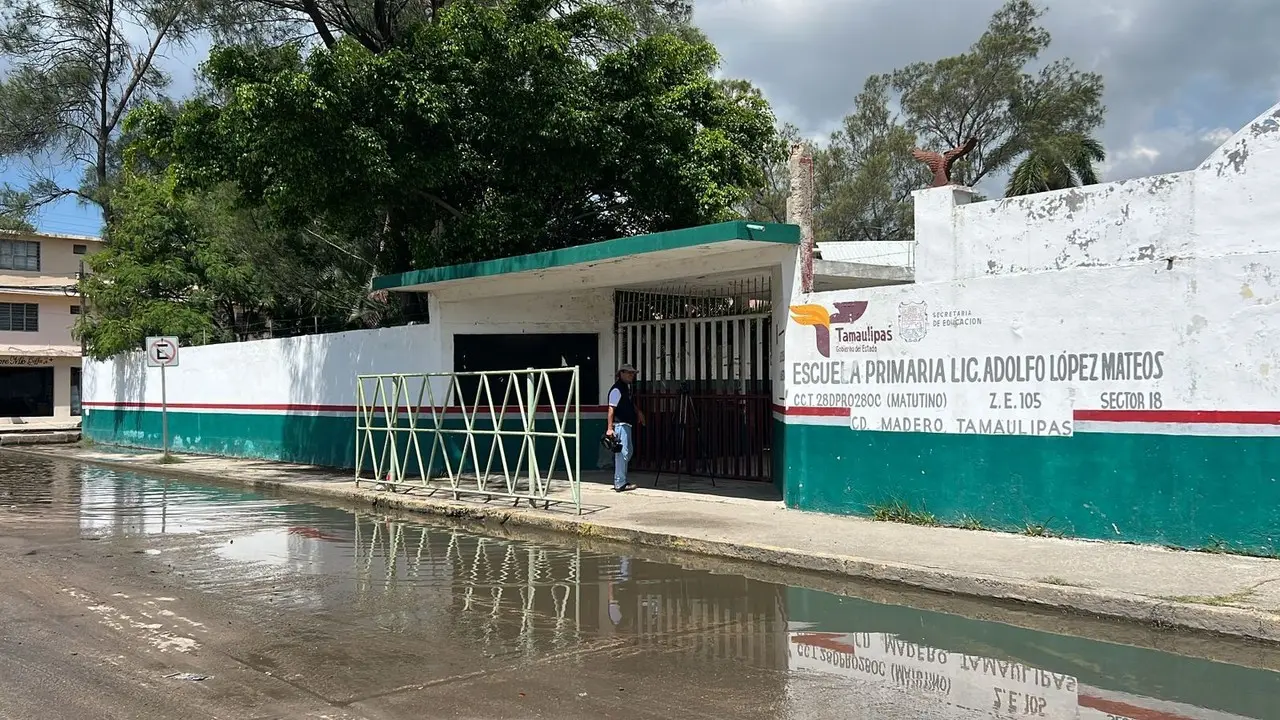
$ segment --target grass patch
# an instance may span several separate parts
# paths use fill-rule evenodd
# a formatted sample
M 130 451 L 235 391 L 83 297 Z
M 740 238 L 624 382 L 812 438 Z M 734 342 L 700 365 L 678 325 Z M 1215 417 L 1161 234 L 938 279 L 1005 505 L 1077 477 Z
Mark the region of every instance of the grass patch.
M 924 509 L 917 510 L 911 507 L 909 503 L 899 500 L 893 500 L 883 504 L 874 504 L 869 506 L 872 519 L 877 521 L 894 522 L 923 526 L 939 526 L 936 516 Z
M 969 530 L 981 531 L 989 529 L 978 519 L 968 515 L 964 515 L 955 526 L 959 528 Z
M 1177 602 L 1215 606 L 1219 607 L 1230 606 L 1248 601 L 1254 596 L 1255 591 L 1252 587 L 1235 593 L 1211 596 L 1171 596 L 1162 598 Z
M 1051 524 L 1053 519 L 1051 518 L 1043 522 L 1029 522 L 1025 524 L 1021 534 L 1032 537 L 1062 537 L 1062 534 L 1052 529 Z
M 1080 587 L 1087 587 L 1079 583 L 1072 582 L 1057 576 L 1046 576 L 1048 577 L 1036 578 L 1035 582 L 1046 584 L 1059 586 Z
M 90 448 L 95 447 L 97 443 L 93 439 L 85 437 L 82 435 L 81 439 L 75 444 L 81 448 Z
M 180 464 L 186 461 L 172 454 L 168 454 L 163 456 L 156 462 L 160 464 Z
M 1276 549 L 1267 547 L 1247 547 L 1233 546 L 1227 542 L 1211 536 L 1204 546 L 1197 551 L 1213 554 L 1224 554 L 1249 557 L 1253 557 L 1274 559 L 1278 557 Z
M 1204 546 L 1200 550 L 1203 552 L 1214 554 L 1231 554 L 1233 551 L 1228 543 L 1220 539 L 1211 536 Z
M 1165 544 L 1165 549 L 1182 552 L 1196 552 L 1210 554 L 1218 554 L 1269 559 L 1280 559 L 1280 553 L 1274 547 L 1268 546 L 1252 547 L 1234 546 L 1227 542 L 1211 536 L 1201 547 L 1190 547 Z

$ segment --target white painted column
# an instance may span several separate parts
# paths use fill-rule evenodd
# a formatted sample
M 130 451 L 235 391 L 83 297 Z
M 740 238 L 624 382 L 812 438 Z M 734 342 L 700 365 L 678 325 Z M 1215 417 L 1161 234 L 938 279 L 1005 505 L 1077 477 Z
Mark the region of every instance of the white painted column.
M 70 411 L 71 391 L 71 375 L 70 371 L 72 360 L 59 358 L 54 365 L 54 374 L 53 413 L 56 418 L 68 418 L 72 415 Z
M 958 186 L 948 186 L 914 191 L 915 283 L 952 281 L 963 274 L 960 267 L 965 250 L 957 245 L 955 228 L 955 207 L 973 202 L 976 193 L 970 188 Z

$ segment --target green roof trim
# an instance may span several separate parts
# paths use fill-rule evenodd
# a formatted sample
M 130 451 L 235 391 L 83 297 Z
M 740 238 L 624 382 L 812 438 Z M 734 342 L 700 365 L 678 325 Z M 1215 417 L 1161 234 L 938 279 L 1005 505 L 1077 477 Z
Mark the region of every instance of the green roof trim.
M 543 252 L 459 265 L 417 270 L 374 278 L 372 285 L 373 291 L 390 290 L 442 282 L 564 267 L 611 260 L 623 257 L 732 241 L 742 241 L 797 245 L 800 241 L 800 229 L 797 225 L 732 221 L 684 229 L 634 236 Z

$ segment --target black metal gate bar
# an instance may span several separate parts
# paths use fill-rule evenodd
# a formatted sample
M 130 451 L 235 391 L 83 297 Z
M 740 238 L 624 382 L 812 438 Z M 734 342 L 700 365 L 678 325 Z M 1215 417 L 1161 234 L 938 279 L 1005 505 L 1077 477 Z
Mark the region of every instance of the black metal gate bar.
M 772 415 L 770 295 L 768 277 L 759 277 L 700 293 L 686 289 L 645 292 L 619 292 L 616 297 L 617 359 L 637 366 L 637 397 L 648 418 L 647 427 L 636 430 L 636 453 L 631 464 L 635 470 L 757 480 L 771 480 Z

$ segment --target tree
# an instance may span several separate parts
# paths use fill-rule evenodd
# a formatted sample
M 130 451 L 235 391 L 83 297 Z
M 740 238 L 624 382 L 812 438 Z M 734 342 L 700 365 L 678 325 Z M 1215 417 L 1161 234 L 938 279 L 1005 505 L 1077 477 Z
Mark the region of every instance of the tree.
M 739 215 L 753 221 L 779 223 L 786 222 L 786 204 L 790 189 L 790 178 L 787 164 L 792 146 L 801 141 L 800 131 L 795 125 L 788 123 L 777 127 L 762 156 L 760 170 L 763 183 L 741 202 L 738 208 Z M 749 105 L 766 103 L 760 90 L 745 79 L 722 79 L 719 85 L 729 99 Z
M 1103 118 L 1101 76 L 1077 71 L 1068 59 L 1055 60 L 1034 73 L 1028 70 L 1050 43 L 1050 34 L 1037 24 L 1045 11 L 1030 0 L 1009 0 L 993 15 L 984 34 L 964 53 L 930 62 L 920 62 L 868 80 L 841 129 L 815 158 L 818 204 L 814 217 L 818 239 L 910 240 L 912 236 L 911 192 L 927 185 L 928 173 L 910 155 L 915 146 L 944 150 L 961 145 L 971 136 L 979 140 L 977 148 L 955 166 L 952 177 L 960 184 L 975 186 L 993 174 L 1011 169 L 1022 160 L 1029 162 L 1021 176 L 1036 177 L 1049 165 L 1062 162 L 1077 163 L 1068 151 L 1074 138 L 1089 139 Z M 898 114 L 889 111 L 896 102 Z M 1071 164 L 1073 171 L 1084 166 Z
M 148 177 L 127 176 L 113 194 L 118 212 L 110 224 L 111 244 L 85 260 L 91 272 L 80 284 L 92 313 L 79 319 L 76 333 L 84 339 L 89 356 L 100 359 L 140 348 L 148 335 L 175 335 L 186 344 L 198 343 L 212 334 L 220 340 L 215 315 L 219 296 L 227 294 L 226 282 L 231 279 L 243 286 L 252 284 L 253 268 L 230 262 L 204 242 L 191 204 L 174 196 L 172 183 Z
M 910 201 L 912 191 L 927 183 L 928 171 L 910 155 L 917 139 L 914 134 L 899 123 L 889 108 L 889 80 L 884 75 L 869 78 L 854 103 L 854 112 L 844 118 L 841 128 L 832 135 L 827 146 L 815 154 L 815 235 L 820 240 L 908 240 L 912 238 L 913 220 Z
M 341 38 L 346 37 L 358 43 L 371 53 L 380 53 L 395 47 L 410 29 L 420 24 L 439 21 L 450 7 L 467 2 L 490 8 L 508 0 L 405 0 L 401 2 L 382 0 L 250 0 L 274 17 L 278 23 L 307 29 L 326 46 L 333 49 Z M 585 8 L 595 6 L 615 10 L 630 20 L 631 32 L 625 37 L 643 37 L 670 32 L 684 33 L 691 30 L 692 0 L 556 0 L 550 9 L 556 16 L 568 17 Z M 597 38 L 583 38 L 595 49 L 615 47 L 621 36 L 611 33 Z
M 1057 110 L 1051 103 L 1063 103 L 1065 94 L 1042 89 L 1038 92 L 1024 94 L 1011 108 L 1011 112 L 1018 120 L 1018 132 L 1008 140 L 1003 154 L 1021 158 L 1011 174 L 1005 189 L 1005 196 L 1023 195 L 1097 183 L 1098 178 L 1094 163 L 1104 162 L 1106 156 L 1105 149 L 1099 141 L 1089 135 Z
M 1101 125 L 1104 109 L 1101 103 L 1103 84 L 1100 75 L 1077 71 L 1067 59 L 1050 63 L 1034 75 L 1025 70 L 1050 45 L 1050 33 L 1037 24 L 1045 11 L 1030 0 L 1009 0 L 992 16 L 987 29 L 967 53 L 929 63 L 916 63 L 889 74 L 893 89 L 898 92 L 906 128 L 916 133 L 923 143 L 942 150 L 961 145 L 970 137 L 979 138 L 978 148 L 957 165 L 954 177 L 963 184 L 975 186 L 991 173 L 1009 168 L 1024 150 L 1025 123 L 1049 117 L 1064 131 L 1089 135 Z M 1019 106 L 1035 114 L 1015 111 Z
M 160 98 L 171 80 L 159 63 L 169 50 L 189 45 L 194 38 L 210 35 L 219 40 L 265 42 L 271 45 L 309 30 L 330 46 L 347 35 L 376 53 L 393 45 L 405 27 L 438 17 L 456 0 L 410 0 L 402 3 L 383 0 L 0 0 L 0 52 L 12 63 L 0 85 L 0 157 L 30 160 L 33 168 L 27 187 L 3 192 L 1 213 L 27 216 L 38 207 L 68 196 L 110 210 L 110 184 L 119 167 L 119 128 L 126 113 L 143 102 Z M 630 18 L 637 33 L 688 32 L 691 0 L 558 0 L 556 9 L 568 14 L 579 6 L 602 2 Z M 46 168 L 82 167 L 84 179 L 76 185 L 61 185 Z
M 189 345 L 375 326 L 387 310 L 386 304 L 369 299 L 366 286 L 371 262 L 334 242 L 317 223 L 292 231 L 273 224 L 266 210 L 245 205 L 237 188 L 227 182 L 190 191 L 179 190 L 174 178 L 173 159 L 166 149 L 136 140 L 128 144 L 112 202 L 117 210 L 107 228 L 110 244 L 86 260 L 91 272 L 82 285 L 90 310 L 76 326 L 90 355 L 99 359 L 140 347 L 146 335 L 178 335 Z M 129 115 L 122 137 L 134 139 L 139 115 Z M 176 107 L 152 105 L 152 118 L 176 115 Z
M 1098 179 L 1093 163 L 1105 161 L 1105 151 L 1100 142 L 1090 137 L 1075 133 L 1070 133 L 1039 138 L 1031 142 L 1027 155 L 1019 162 L 1011 174 L 1005 190 L 1006 197 L 1030 194 L 1098 183 Z
M 619 13 L 595 5 L 557 15 L 558 0 L 510 0 L 492 8 L 462 1 L 448 5 L 434 22 L 417 25 L 396 46 L 376 54 L 351 39 L 307 53 L 295 46 L 272 50 L 232 47 L 215 50 L 205 68 L 214 93 L 185 104 L 177 117 L 148 107 L 138 115 L 149 144 L 171 150 L 175 177 L 189 189 L 233 182 L 248 204 L 264 206 L 283 227 L 304 228 L 317 221 L 374 264 L 370 274 L 544 250 L 643 232 L 670 229 L 726 219 L 760 181 L 760 169 L 773 137 L 773 117 L 759 96 L 731 97 L 708 72 L 718 61 L 714 48 L 670 33 L 646 37 L 591 58 L 574 51 L 581 40 L 617 37 L 630 26 Z
M 9 214 L 0 214 L 0 232 L 36 232 L 36 228 L 25 218 Z
M 36 232 L 36 227 L 30 222 L 30 213 L 28 209 L 31 205 L 29 194 L 12 188 L 2 188 L 0 192 L 0 230 L 23 232 Z
M 126 113 L 143 101 L 160 97 L 170 78 L 157 63 L 167 50 L 184 45 L 202 31 L 237 25 L 246 18 L 231 4 L 208 4 L 203 0 L 1 0 L 0 5 L 0 52 L 12 63 L 0 87 L 0 157 L 32 159 L 34 165 L 77 166 L 85 169 L 83 181 L 76 187 L 61 186 L 51 175 L 37 172 L 26 190 L 10 188 L 3 199 L 24 204 L 7 206 L 6 210 L 24 215 L 44 204 L 69 196 L 109 209 L 109 185 L 117 159 L 117 131 Z

